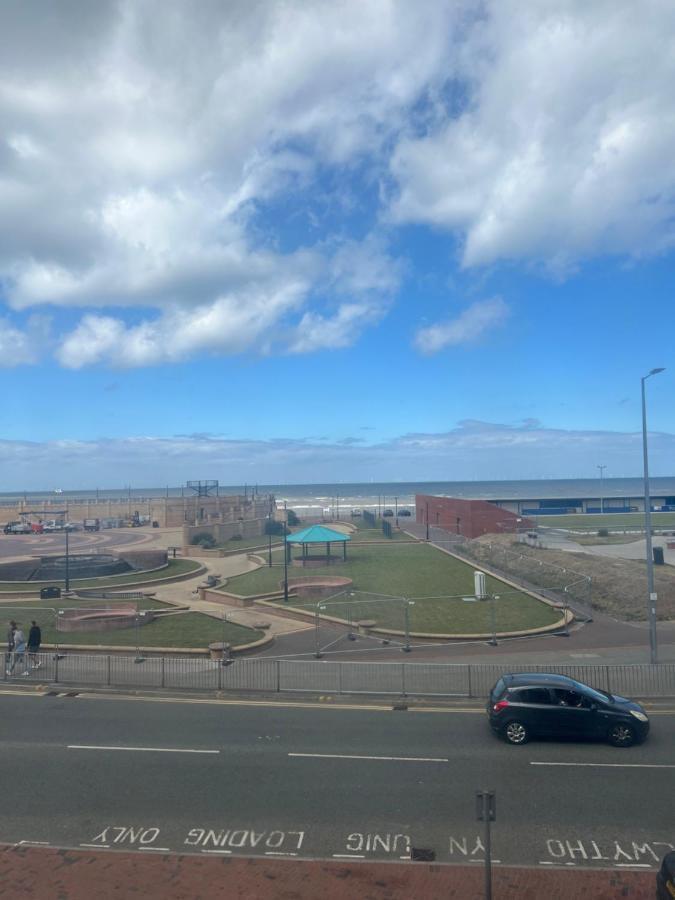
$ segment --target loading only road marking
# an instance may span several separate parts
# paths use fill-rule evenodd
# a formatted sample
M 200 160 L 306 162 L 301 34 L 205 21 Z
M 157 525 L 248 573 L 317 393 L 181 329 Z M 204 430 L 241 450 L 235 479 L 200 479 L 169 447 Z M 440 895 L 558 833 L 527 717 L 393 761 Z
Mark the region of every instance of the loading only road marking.
M 308 753 L 297 753 L 289 752 L 288 757 L 329 759 L 359 760 L 380 761 L 430 762 L 437 763 L 445 763 L 450 762 L 448 758 L 401 757 L 385 756 L 350 755 L 338 754 Z

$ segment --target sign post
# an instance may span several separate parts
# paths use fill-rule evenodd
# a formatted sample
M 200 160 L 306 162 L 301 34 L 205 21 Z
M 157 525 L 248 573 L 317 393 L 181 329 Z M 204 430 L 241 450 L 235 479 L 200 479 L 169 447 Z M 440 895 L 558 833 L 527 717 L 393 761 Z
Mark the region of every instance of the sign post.
M 485 822 L 485 836 L 484 840 L 485 852 L 485 900 L 492 900 L 491 857 L 491 834 L 490 823 L 496 820 L 496 795 L 494 790 L 484 790 L 480 791 L 476 791 L 476 820 Z

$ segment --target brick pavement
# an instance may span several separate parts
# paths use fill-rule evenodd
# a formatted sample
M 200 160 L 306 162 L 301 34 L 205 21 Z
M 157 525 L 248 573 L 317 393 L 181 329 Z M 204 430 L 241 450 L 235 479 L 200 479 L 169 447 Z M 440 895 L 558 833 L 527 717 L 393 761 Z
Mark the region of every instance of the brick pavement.
M 44 848 L 7 846 L 0 853 L 0 897 L 46 900 L 121 900 L 133 897 L 172 900 L 308 900 L 449 900 L 480 900 L 483 896 L 483 868 L 415 863 L 352 863 L 228 857 L 63 850 Z M 655 871 L 647 871 L 496 867 L 493 874 L 493 897 L 498 900 L 596 900 L 644 900 L 655 896 Z

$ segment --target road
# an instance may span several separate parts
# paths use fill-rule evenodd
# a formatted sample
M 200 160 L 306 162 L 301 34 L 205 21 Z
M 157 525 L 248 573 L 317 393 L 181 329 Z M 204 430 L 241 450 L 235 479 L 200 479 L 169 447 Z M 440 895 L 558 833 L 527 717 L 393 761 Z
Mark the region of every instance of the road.
M 46 555 L 65 554 L 65 533 L 44 533 L 39 535 L 0 535 L 0 559 Z M 91 533 L 83 532 L 74 532 L 69 535 L 69 549 L 71 553 L 90 552 L 104 552 L 114 547 L 148 542 L 154 535 L 147 530 L 137 529 L 123 530 L 115 529 L 108 531 Z
M 489 786 L 497 791 L 497 820 L 493 828 L 493 857 L 504 865 L 651 868 L 675 842 L 672 799 L 675 782 L 675 707 L 666 703 L 653 718 L 651 739 L 643 746 L 620 750 L 597 744 L 534 742 L 522 747 L 509 747 L 490 734 L 483 711 L 477 708 L 396 711 L 390 707 L 364 707 L 156 698 L 28 695 L 0 694 L 3 760 L 3 815 L 0 821 L 0 841 L 42 846 L 136 850 L 140 853 L 180 852 L 350 860 L 397 860 L 410 857 L 411 847 L 434 850 L 437 862 L 480 862 L 483 858 L 482 826 L 475 821 L 474 790 Z

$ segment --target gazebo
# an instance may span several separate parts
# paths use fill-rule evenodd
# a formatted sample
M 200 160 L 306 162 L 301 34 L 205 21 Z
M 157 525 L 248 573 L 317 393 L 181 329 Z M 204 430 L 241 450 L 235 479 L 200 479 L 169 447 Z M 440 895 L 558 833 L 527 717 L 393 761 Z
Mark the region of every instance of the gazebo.
M 287 558 L 293 566 L 314 567 L 329 565 L 333 563 L 346 561 L 346 544 L 352 539 L 348 534 L 319 525 L 312 525 L 300 531 L 287 535 L 286 540 L 286 548 Z M 313 554 L 309 551 L 314 544 L 325 544 L 326 548 L 325 554 Z M 301 557 L 293 559 L 291 555 L 291 548 L 293 544 L 302 546 Z M 331 544 L 342 544 L 342 555 L 331 554 Z

